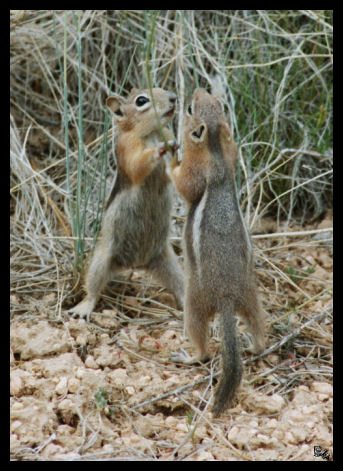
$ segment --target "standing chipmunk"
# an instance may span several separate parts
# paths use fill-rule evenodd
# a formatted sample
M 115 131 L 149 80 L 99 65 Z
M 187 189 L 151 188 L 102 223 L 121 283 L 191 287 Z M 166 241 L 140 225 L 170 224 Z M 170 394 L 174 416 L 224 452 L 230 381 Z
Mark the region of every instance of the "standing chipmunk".
M 191 104 L 186 112 L 183 137 L 184 151 L 181 165 L 174 156 L 170 165 L 171 176 L 177 188 L 188 204 L 188 213 L 184 231 L 186 288 L 185 297 L 185 324 L 188 335 L 198 351 L 198 357 L 187 358 L 174 357 L 174 361 L 183 361 L 187 363 L 203 362 L 209 359 L 207 340 L 208 323 L 216 312 L 220 315 L 222 342 L 221 346 L 223 373 L 215 392 L 213 412 L 217 418 L 231 403 L 242 376 L 242 368 L 236 331 L 235 312 L 241 315 L 253 337 L 254 351 L 259 352 L 264 349 L 264 318 L 254 281 L 252 251 L 249 235 L 245 227 L 239 206 L 235 182 L 235 169 L 237 157 L 237 148 L 231 136 L 220 101 L 199 87 L 194 93 Z
M 161 88 L 153 88 L 151 97 L 149 90 L 132 89 L 127 99 L 117 95 L 108 97 L 105 104 L 113 113 L 118 126 L 118 135 L 116 143 L 117 167 L 116 179 L 105 209 L 102 227 L 86 277 L 85 285 L 87 292 L 86 298 L 70 311 L 83 317 L 87 316 L 88 321 L 104 286 L 119 269 L 132 267 L 143 268 L 151 273 L 168 289 L 175 295 L 179 309 L 183 304 L 183 274 L 178 262 L 177 257 L 168 241 L 172 200 L 169 176 L 166 175 L 165 163 L 162 157 L 168 151 L 159 131 L 160 127 L 173 153 L 177 148 L 171 131 L 165 127 L 175 115 L 176 95 Z

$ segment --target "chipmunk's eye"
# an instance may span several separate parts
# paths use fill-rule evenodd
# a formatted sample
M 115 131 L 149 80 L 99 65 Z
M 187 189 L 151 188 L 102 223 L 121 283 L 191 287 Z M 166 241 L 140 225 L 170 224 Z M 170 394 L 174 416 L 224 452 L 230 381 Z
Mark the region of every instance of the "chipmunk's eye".
M 191 115 L 192 115 L 192 108 L 191 104 L 190 104 L 187 109 L 188 114 Z
M 149 100 L 146 96 L 141 95 L 143 96 L 138 96 L 135 101 L 135 104 L 139 107 L 143 106 L 145 104 L 150 101 Z

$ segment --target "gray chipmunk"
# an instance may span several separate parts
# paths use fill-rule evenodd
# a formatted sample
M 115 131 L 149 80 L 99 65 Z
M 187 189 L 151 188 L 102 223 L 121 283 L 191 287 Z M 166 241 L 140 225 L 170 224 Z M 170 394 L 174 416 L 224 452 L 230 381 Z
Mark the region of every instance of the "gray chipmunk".
M 168 238 L 170 225 L 172 202 L 170 180 L 167 175 L 163 155 L 170 151 L 175 152 L 177 147 L 172 133 L 166 126 L 174 116 L 176 104 L 176 95 L 161 88 L 152 88 L 152 98 L 148 89 L 142 90 L 132 89 L 127 99 L 115 94 L 106 99 L 106 106 L 113 112 L 118 128 L 118 134 L 116 143 L 117 173 L 113 188 L 106 205 L 100 234 L 86 276 L 85 285 L 87 294 L 84 300 L 69 311 L 75 314 L 89 318 L 105 285 L 120 269 L 133 267 L 145 269 L 155 276 L 163 285 L 175 295 L 178 307 L 182 309 L 184 288 L 183 273 Z M 160 132 L 161 126 L 170 150 L 164 145 Z
M 195 91 L 185 116 L 183 139 L 184 149 L 181 165 L 174 156 L 170 163 L 170 174 L 178 190 L 188 204 L 188 212 L 184 232 L 184 247 L 186 284 L 184 313 L 186 330 L 198 353 L 197 357 L 174 357 L 174 361 L 182 361 L 186 363 L 204 362 L 210 358 L 207 345 L 208 323 L 217 312 L 220 318 L 222 364 L 223 372 L 215 392 L 213 412 L 216 417 L 232 404 L 233 397 L 240 383 L 242 375 L 242 365 L 236 331 L 235 312 L 240 314 L 253 338 L 254 352 L 261 352 L 264 348 L 264 314 L 261 307 L 254 280 L 252 250 L 249 235 L 244 223 L 238 201 L 235 180 L 235 170 L 237 158 L 237 148 L 232 138 L 220 101 L 199 87 Z

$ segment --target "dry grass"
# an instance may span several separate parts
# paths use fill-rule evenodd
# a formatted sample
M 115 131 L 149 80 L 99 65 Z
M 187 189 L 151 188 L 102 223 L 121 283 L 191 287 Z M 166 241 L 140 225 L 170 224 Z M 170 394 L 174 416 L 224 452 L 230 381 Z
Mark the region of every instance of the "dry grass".
M 90 253 L 99 230 L 105 200 L 115 176 L 115 160 L 113 153 L 115 134 L 104 106 L 104 98 L 113 91 L 125 94 L 133 87 L 146 87 L 150 78 L 153 86 L 161 86 L 176 92 L 179 98 L 179 110 L 174 126 L 180 143 L 184 105 L 195 86 L 209 87 L 214 74 L 219 74 L 226 82 L 225 106 L 229 121 L 240 150 L 237 180 L 244 214 L 255 236 L 257 273 L 267 314 L 268 344 L 280 355 L 281 363 L 271 364 L 261 375 L 251 358 L 245 357 L 247 379 L 261 392 L 290 394 L 295 385 L 321 378 L 332 381 L 331 334 L 331 280 L 319 277 L 316 271 L 319 256 L 331 251 L 330 247 L 314 237 L 324 231 L 318 227 L 318 219 L 332 205 L 332 15 L 330 11 L 220 11 L 182 10 L 151 11 L 101 10 L 69 11 L 19 10 L 11 12 L 11 260 L 12 316 L 16 319 L 41 317 L 41 298 L 55 292 L 55 299 L 44 312 L 53 321 L 66 323 L 65 310 L 79 300 L 85 254 Z M 110 306 L 118 312 L 118 327 L 144 326 L 147 332 L 166 328 L 174 320 L 182 331 L 181 314 L 167 302 L 160 301 L 161 290 L 148 279 L 131 274 L 102 296 L 97 310 Z M 209 404 L 209 395 L 205 392 L 199 404 L 190 404 L 182 391 L 171 391 L 192 410 L 194 427 L 202 420 Z M 180 247 L 184 208 L 179 197 L 174 207 L 172 241 Z M 107 332 L 127 350 L 139 356 L 135 345 L 118 337 L 117 332 L 101 327 L 93 316 L 94 328 Z M 217 375 L 217 356 L 203 379 L 209 392 L 212 378 Z M 265 215 L 273 220 L 273 233 L 263 229 Z M 289 361 L 293 352 L 297 352 L 296 364 L 290 374 Z M 148 455 L 137 455 L 135 459 L 149 459 Z M 125 413 L 139 413 L 139 406 Z M 192 429 L 185 440 L 192 440 Z M 242 341 L 245 346 L 246 336 L 243 331 Z

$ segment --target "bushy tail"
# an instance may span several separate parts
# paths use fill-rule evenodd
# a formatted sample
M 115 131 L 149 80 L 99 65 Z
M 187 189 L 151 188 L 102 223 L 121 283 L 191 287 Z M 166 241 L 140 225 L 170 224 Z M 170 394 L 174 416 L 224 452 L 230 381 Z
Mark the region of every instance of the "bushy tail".
M 222 355 L 222 367 L 223 369 L 221 378 L 215 392 L 214 405 L 212 410 L 215 417 L 219 416 L 231 403 L 235 393 L 240 383 L 242 375 L 242 365 L 236 332 L 236 318 L 235 318 L 232 306 L 229 309 L 220 313 L 220 319 L 222 338 L 222 343 L 221 347 Z

